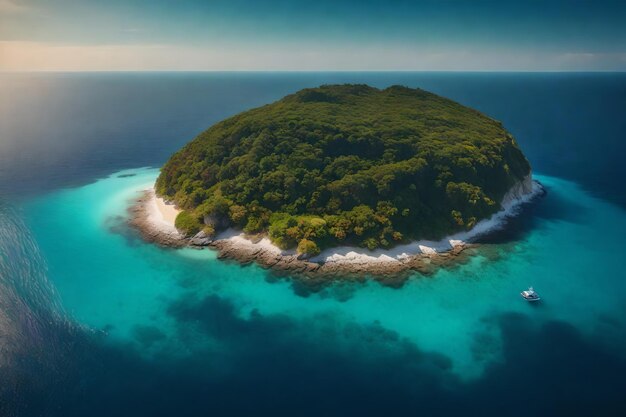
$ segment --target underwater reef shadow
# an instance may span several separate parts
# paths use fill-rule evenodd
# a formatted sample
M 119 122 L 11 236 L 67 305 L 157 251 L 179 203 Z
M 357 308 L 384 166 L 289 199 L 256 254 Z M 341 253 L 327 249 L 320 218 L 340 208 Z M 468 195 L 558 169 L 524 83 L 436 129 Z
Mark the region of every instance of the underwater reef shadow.
M 116 215 L 107 217 L 104 221 L 104 225 L 109 233 L 121 236 L 124 240 L 125 244 L 129 247 L 136 247 L 140 246 L 143 242 L 139 233 L 128 225 L 127 219 L 124 216 Z
M 504 345 L 504 361 L 493 365 L 486 370 L 484 376 L 466 387 L 468 395 L 489 398 L 488 403 L 475 402 L 472 407 L 477 415 L 481 413 L 520 416 L 527 414 L 553 416 L 619 416 L 626 414 L 626 399 L 623 395 L 623 376 L 626 371 L 626 360 L 623 354 L 610 350 L 605 346 L 594 342 L 593 338 L 584 336 L 571 325 L 560 321 L 551 321 L 538 326 L 528 316 L 517 313 L 504 315 L 499 319 Z M 534 405 L 539 406 L 531 411 L 528 407 Z
M 273 416 L 418 415 L 448 416 L 471 415 L 528 416 L 528 399 L 539 406 L 532 409 L 532 415 L 607 416 L 625 414 L 626 408 L 622 379 L 626 369 L 625 358 L 611 354 L 567 324 L 555 321 L 539 325 L 523 314 L 508 314 L 494 318 L 503 338 L 503 360 L 488 367 L 480 378 L 464 382 L 451 373 L 449 360 L 444 356 L 420 351 L 417 346 L 376 323 L 339 325 L 332 316 L 306 320 L 296 320 L 284 315 L 265 316 L 253 311 L 243 318 L 231 301 L 212 295 L 204 298 L 185 297 L 173 303 L 167 311 L 177 323 L 180 340 L 201 336 L 214 339 L 216 343 L 197 347 L 178 357 L 164 353 L 148 359 L 142 355 L 136 344 L 114 345 L 95 335 L 69 335 L 63 367 L 68 373 L 61 379 L 56 375 L 37 375 L 38 383 L 18 405 L 19 416 L 132 416 L 269 415 Z M 145 340 L 145 332 L 137 337 Z

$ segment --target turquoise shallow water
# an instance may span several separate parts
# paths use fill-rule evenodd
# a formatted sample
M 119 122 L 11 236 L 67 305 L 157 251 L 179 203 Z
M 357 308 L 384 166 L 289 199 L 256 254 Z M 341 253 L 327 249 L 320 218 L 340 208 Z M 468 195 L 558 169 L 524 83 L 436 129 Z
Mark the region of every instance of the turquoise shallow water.
M 300 323 L 316 323 L 308 331 L 323 337 L 325 327 L 377 326 L 413 343 L 425 352 L 443 355 L 449 360 L 449 371 L 462 379 L 479 378 L 487 366 L 502 359 L 502 339 L 497 318 L 504 314 L 517 313 L 527 315 L 538 326 L 556 320 L 567 323 L 611 349 L 625 348 L 624 319 L 626 315 L 626 282 L 623 271 L 626 267 L 622 246 L 626 231 L 623 209 L 590 196 L 573 183 L 552 177 L 536 176 L 548 189 L 548 195 L 537 203 L 530 222 L 517 241 L 489 246 L 484 254 L 457 268 L 441 270 L 431 277 L 415 276 L 401 289 L 384 287 L 374 282 L 336 284 L 308 296 L 299 295 L 289 279 L 275 280 L 261 268 L 217 261 L 213 251 L 189 249 L 170 250 L 143 243 L 125 225 L 126 209 L 134 197 L 153 182 L 158 172 L 152 168 L 118 172 L 88 185 L 47 194 L 26 204 L 23 211 L 49 264 L 49 275 L 59 292 L 65 309 L 78 322 L 96 331 L 104 332 L 108 343 L 130 343 L 138 346 L 144 356 L 160 355 L 186 356 L 205 346 L 221 344 L 219 338 L 192 331 L 182 333 L 172 307 L 216 296 L 232 305 L 236 316 L 248 320 L 252 317 L 287 317 Z M 519 291 L 533 284 L 545 300 L 539 305 L 531 305 L 520 298 Z
M 623 241 L 625 234 L 626 75 L 622 73 L 170 73 L 0 74 L 0 416 L 272 416 L 424 415 L 433 416 L 626 416 L 626 280 Z M 349 82 L 384 88 L 394 84 L 423 88 L 472 107 L 500 121 L 515 137 L 534 168 L 549 194 L 512 223 L 506 231 L 490 238 L 470 263 L 426 277 L 416 276 L 400 289 L 385 288 L 373 282 L 335 284 L 314 295 L 287 279 L 277 280 L 260 268 L 216 261 L 213 251 L 166 250 L 142 243 L 125 225 L 126 205 L 139 189 L 152 183 L 158 171 L 139 167 L 158 167 L 199 132 L 223 118 L 272 101 L 305 87 Z M 519 291 L 533 284 L 544 298 L 540 305 L 529 305 L 520 298 Z

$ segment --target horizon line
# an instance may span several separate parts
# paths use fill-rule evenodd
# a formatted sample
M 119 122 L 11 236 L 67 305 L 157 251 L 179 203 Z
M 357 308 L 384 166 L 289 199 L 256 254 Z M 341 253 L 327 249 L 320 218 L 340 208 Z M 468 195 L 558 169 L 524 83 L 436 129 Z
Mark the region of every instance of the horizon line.
M 626 73 L 626 70 L 579 70 L 575 69 L 569 70 L 466 70 L 414 70 L 410 69 L 386 70 L 369 70 L 356 69 L 352 70 L 348 69 L 306 70 L 293 69 L 277 70 L 266 70 L 262 69 L 254 70 L 240 70 L 236 69 L 230 70 L 178 70 L 174 69 L 170 70 L 166 69 L 153 70 L 149 69 L 143 70 L 36 70 L 0 70 L 0 74 L 46 73 L 55 73 L 59 74 L 72 73 Z

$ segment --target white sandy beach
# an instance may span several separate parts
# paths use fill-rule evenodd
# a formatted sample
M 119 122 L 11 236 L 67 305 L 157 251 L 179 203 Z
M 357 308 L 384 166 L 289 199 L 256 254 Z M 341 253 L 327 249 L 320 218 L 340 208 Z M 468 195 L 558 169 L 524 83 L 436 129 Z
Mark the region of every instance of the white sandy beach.
M 482 235 L 502 228 L 506 223 L 506 219 L 516 215 L 523 204 L 530 201 L 542 191 L 541 185 L 529 178 L 508 192 L 502 203 L 503 209 L 495 214 L 490 218 L 481 221 L 470 230 L 452 235 L 438 241 L 421 240 L 397 246 L 390 249 L 379 249 L 371 251 L 365 248 L 345 246 L 326 249 L 310 260 L 314 262 L 325 263 L 341 263 L 360 264 L 376 262 L 401 262 L 416 254 L 434 254 L 448 251 L 459 245 L 472 242 Z M 175 232 L 174 221 L 180 211 L 173 205 L 156 196 L 152 188 L 151 192 L 152 198 L 149 204 L 149 219 L 154 227 L 168 233 Z M 228 240 L 237 246 L 253 249 L 262 249 L 276 254 L 291 255 L 295 254 L 294 250 L 284 251 L 276 246 L 266 237 L 254 242 L 246 237 L 243 232 L 232 229 L 228 229 L 218 235 L 216 239 L 223 240 Z
M 156 196 L 154 189 L 149 189 L 150 194 L 150 198 L 147 204 L 148 213 L 148 219 L 157 230 L 169 233 L 178 232 L 175 226 L 175 220 L 180 211 L 174 204 L 166 202 L 161 198 Z
M 295 250 L 282 250 L 273 244 L 268 237 L 264 237 L 257 241 L 253 241 L 247 238 L 245 234 L 241 231 L 230 228 L 216 235 L 216 239 L 221 240 L 228 240 L 240 247 L 247 247 L 251 249 L 262 249 L 275 254 L 292 255 L 296 253 Z

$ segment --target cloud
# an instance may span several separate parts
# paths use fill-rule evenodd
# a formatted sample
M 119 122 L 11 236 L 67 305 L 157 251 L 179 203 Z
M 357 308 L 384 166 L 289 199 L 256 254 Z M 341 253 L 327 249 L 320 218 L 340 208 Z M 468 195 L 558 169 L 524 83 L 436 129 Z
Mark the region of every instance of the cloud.
M 122 32 L 127 33 L 141 33 L 145 32 L 145 30 L 141 28 L 133 27 L 130 27 L 122 29 Z
M 580 67 L 593 66 L 600 62 L 606 66 L 623 70 L 626 68 L 626 52 L 604 53 L 574 52 L 576 53 L 567 53 L 559 54 L 556 58 L 556 60 L 562 68 L 572 67 Z
M 3 13 L 9 14 L 14 13 L 20 13 L 25 12 L 31 10 L 31 7 L 27 6 L 23 4 L 18 4 L 11 0 L 0 0 L 0 14 Z
M 316 43 L 246 44 L 221 43 L 198 46 L 167 44 L 127 44 L 93 45 L 58 44 L 18 41 L 0 41 L 0 71 L 192 71 L 265 70 L 269 71 L 292 70 L 322 71 L 327 70 L 351 70 L 492 71 L 582 71 L 595 70 L 618 71 L 626 70 L 626 53 L 573 53 L 569 54 L 487 48 L 483 49 L 424 48 L 407 45 L 383 45 L 339 44 L 331 46 Z

